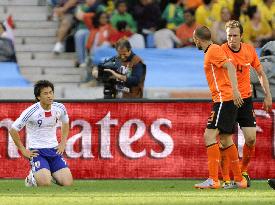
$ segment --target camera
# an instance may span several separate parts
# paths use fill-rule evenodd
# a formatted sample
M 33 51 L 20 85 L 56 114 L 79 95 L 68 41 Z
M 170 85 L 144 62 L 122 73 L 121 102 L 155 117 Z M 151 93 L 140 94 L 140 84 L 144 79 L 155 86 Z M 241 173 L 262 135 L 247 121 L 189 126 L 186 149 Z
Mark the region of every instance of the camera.
M 122 93 L 125 92 L 130 92 L 130 89 L 125 86 L 125 82 L 117 80 L 118 79 L 113 78 L 111 73 L 104 71 L 104 69 L 108 69 L 112 70 L 117 73 L 123 75 L 127 75 L 128 71 L 129 72 L 127 67 L 123 66 L 121 62 L 118 58 L 119 57 L 115 57 L 108 59 L 98 65 L 98 80 L 103 83 L 104 87 L 104 99 L 110 99 L 118 97 L 122 97 Z

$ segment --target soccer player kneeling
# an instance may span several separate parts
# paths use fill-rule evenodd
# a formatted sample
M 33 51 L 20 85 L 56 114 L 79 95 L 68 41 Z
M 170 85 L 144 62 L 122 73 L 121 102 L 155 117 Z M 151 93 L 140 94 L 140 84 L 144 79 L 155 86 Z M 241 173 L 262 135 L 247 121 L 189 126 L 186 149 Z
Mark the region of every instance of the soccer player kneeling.
M 37 102 L 24 110 L 18 119 L 13 123 L 9 132 L 19 150 L 20 150 L 23 156 L 30 160 L 31 170 L 25 181 L 25 185 L 29 187 L 34 186 L 49 186 L 53 181 L 62 186 L 68 186 L 72 185 L 73 181 L 72 175 L 65 160 L 63 159 L 62 155 L 65 149 L 67 138 L 69 131 L 69 118 L 65 107 L 62 103 L 53 102 L 54 94 L 54 87 L 52 83 L 46 80 L 41 80 L 36 83 L 34 87 L 34 94 Z M 28 139 L 28 149 L 23 145 L 18 132 L 25 126 Z M 62 135 L 60 143 L 58 143 L 56 135 L 56 128 L 59 121 L 62 123 L 61 132 L 62 130 Z

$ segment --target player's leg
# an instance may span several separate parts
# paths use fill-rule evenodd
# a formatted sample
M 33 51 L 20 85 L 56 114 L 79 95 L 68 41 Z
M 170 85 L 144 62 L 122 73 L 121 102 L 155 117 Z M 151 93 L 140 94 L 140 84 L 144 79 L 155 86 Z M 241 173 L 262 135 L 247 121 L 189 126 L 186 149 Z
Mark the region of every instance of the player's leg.
M 65 186 L 71 186 L 73 183 L 73 178 L 70 170 L 67 166 L 67 168 L 63 168 L 53 173 L 52 174 L 52 175 L 56 181 L 58 185 Z
M 217 143 L 217 137 L 219 133 L 219 130 L 217 126 L 218 125 L 218 121 L 221 120 L 220 116 L 222 111 L 223 103 L 214 103 L 212 109 L 210 117 L 208 118 L 207 127 L 205 130 L 204 135 L 205 144 L 207 149 L 208 168 L 209 174 L 209 178 L 205 181 L 201 183 L 197 184 L 195 184 L 195 188 L 218 188 L 220 187 L 220 183 L 218 179 L 218 174 L 220 155 L 219 145 Z
M 57 154 L 52 158 L 50 165 L 52 176 L 56 181 L 57 184 L 63 186 L 71 186 L 73 182 L 73 178 L 70 170 L 67 165 L 66 161 L 63 159 L 61 155 Z
M 255 152 L 256 134 L 256 123 L 255 114 L 253 110 L 252 98 L 246 98 L 243 105 L 238 111 L 238 121 L 241 128 L 243 132 L 245 140 L 245 143 L 243 149 L 243 155 L 241 169 L 243 176 L 247 179 L 248 183 L 248 188 L 251 184 L 250 180 L 247 170 L 248 172 L 248 167 L 252 157 L 253 157 Z
M 224 184 L 226 185 L 222 188 L 245 188 L 247 187 L 247 183 L 246 179 L 243 178 L 239 164 L 238 150 L 233 142 L 231 134 L 220 134 L 220 140 L 221 144 L 223 144 L 225 148 L 222 151 L 223 154 L 228 162 L 229 165 L 233 173 L 235 183 L 231 184 Z M 229 175 L 229 166 L 227 170 L 223 170 L 225 169 L 223 166 L 222 171 Z M 223 177 L 225 177 L 224 174 L 223 172 Z
M 242 169 L 243 172 L 247 172 L 248 165 L 251 159 L 251 157 L 253 157 L 255 151 L 256 135 L 256 127 L 242 127 L 243 135 L 244 133 L 245 143 L 243 149 Z
M 225 136 L 220 136 L 220 145 L 219 143 L 220 149 L 220 166 L 223 179 L 223 182 L 222 187 L 223 187 L 230 184 L 231 179 L 230 178 L 230 160 L 226 153 L 226 149 L 232 145 L 233 143 L 233 141 L 231 135 L 223 135 Z
M 45 168 L 41 169 L 38 171 L 34 173 L 34 177 L 36 181 L 38 187 L 39 186 L 50 186 L 51 184 L 51 174 L 50 170 L 49 170 Z
M 201 183 L 197 184 L 195 184 L 195 188 L 213 188 L 215 189 L 220 187 L 220 183 L 218 178 L 219 164 L 220 154 L 219 150 L 219 146 L 217 143 L 217 142 L 216 138 L 219 132 L 218 129 L 208 129 L 207 127 L 204 134 L 205 144 L 207 148 L 208 168 L 209 174 L 209 178 L 205 181 Z
M 38 187 L 39 186 L 49 186 L 51 183 L 51 174 L 49 164 L 47 160 L 44 156 L 43 157 L 39 151 L 40 154 L 36 157 L 32 158 L 31 163 L 33 176 L 35 181 Z
M 223 154 L 229 161 L 230 166 L 234 175 L 234 179 L 238 187 L 242 188 L 246 188 L 247 184 L 246 180 L 242 177 L 239 165 L 238 151 L 232 139 L 232 134 L 234 133 L 237 114 L 237 108 L 234 104 L 233 101 L 223 102 L 223 104 L 220 110 L 220 113 L 218 122 L 216 123 L 218 128 L 220 131 L 220 141 L 222 144 L 224 139 L 224 144 L 223 148 L 225 148 Z

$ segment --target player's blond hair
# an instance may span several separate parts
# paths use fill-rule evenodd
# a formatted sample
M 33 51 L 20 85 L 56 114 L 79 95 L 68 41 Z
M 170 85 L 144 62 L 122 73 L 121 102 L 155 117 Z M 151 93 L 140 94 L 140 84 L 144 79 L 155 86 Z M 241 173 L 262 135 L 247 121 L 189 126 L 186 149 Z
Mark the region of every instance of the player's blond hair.
M 243 28 L 240 22 L 235 20 L 232 20 L 228 21 L 225 25 L 225 29 L 230 28 L 239 28 L 241 36 L 243 33 Z

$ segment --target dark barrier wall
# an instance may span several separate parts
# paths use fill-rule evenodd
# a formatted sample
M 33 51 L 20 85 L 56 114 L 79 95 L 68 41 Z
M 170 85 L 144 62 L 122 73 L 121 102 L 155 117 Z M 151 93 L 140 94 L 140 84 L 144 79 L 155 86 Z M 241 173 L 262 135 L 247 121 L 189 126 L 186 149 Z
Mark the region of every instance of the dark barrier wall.
M 74 178 L 147 178 L 207 178 L 206 149 L 204 145 L 203 133 L 211 110 L 211 103 L 207 101 L 148 101 L 126 102 L 64 102 L 70 117 L 71 129 L 65 153 L 65 157 L 72 171 Z M 0 102 L 0 178 L 22 178 L 27 175 L 29 168 L 28 160 L 21 157 L 12 140 L 8 134 L 7 129 L 23 110 L 29 106 L 32 102 Z M 257 119 L 257 136 L 256 155 L 250 166 L 250 175 L 254 178 L 269 178 L 275 176 L 274 123 L 274 111 L 269 115 L 262 110 L 262 103 L 254 103 Z M 238 144 L 240 157 L 242 155 L 243 138 L 241 131 L 236 129 L 235 140 Z M 20 132 L 22 140 L 26 141 L 25 130 Z

